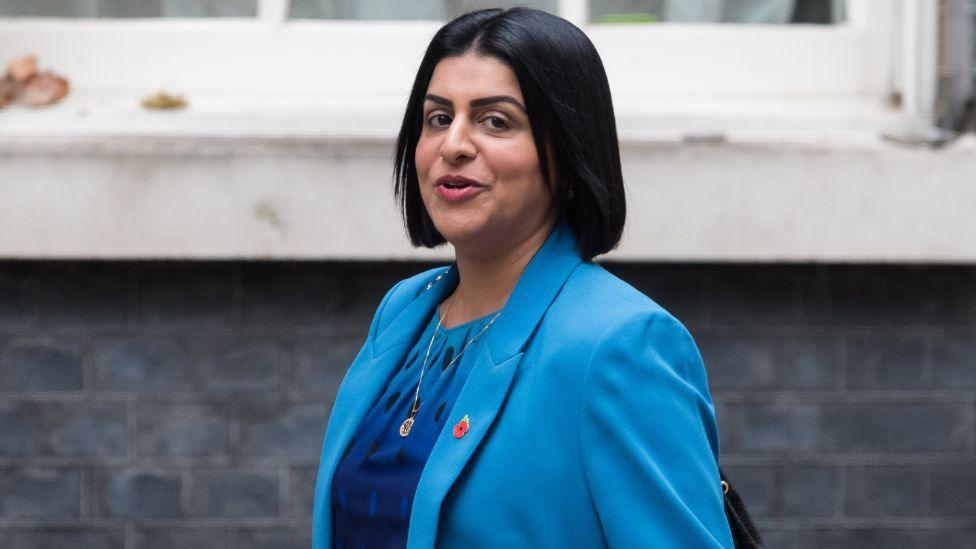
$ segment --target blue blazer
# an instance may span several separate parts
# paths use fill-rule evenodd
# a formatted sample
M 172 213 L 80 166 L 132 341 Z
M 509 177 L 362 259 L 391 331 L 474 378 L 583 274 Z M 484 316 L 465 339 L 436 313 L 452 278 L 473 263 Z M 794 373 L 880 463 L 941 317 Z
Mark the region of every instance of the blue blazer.
M 653 301 L 595 263 L 582 261 L 572 230 L 563 218 L 527 265 L 497 320 L 483 337 L 487 338 L 422 472 L 411 510 L 407 548 L 695 548 L 734 547 L 724 510 L 718 467 L 719 445 L 713 407 L 700 354 L 690 334 L 680 322 Z M 372 321 L 366 341 L 340 385 L 327 426 L 316 487 L 313 520 L 313 549 L 324 549 L 332 545 L 331 481 L 342 453 L 373 402 L 381 395 L 391 374 L 402 362 L 437 306 L 459 282 L 455 263 L 399 281 L 383 298 Z M 470 429 L 462 438 L 453 437 L 452 428 L 467 415 Z

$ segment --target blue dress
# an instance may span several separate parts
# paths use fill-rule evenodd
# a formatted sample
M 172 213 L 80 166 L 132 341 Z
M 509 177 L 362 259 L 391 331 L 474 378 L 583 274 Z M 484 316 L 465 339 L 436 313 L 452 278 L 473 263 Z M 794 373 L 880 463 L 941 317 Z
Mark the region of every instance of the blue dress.
M 412 503 L 422 470 L 440 433 L 444 428 L 453 429 L 453 425 L 445 426 L 446 420 L 491 327 L 474 340 L 457 361 L 445 370 L 457 353 L 488 324 L 498 311 L 448 329 L 440 327 L 432 345 L 419 392 L 420 407 L 408 437 L 400 437 L 400 425 L 409 416 L 428 345 L 438 323 L 437 307 L 422 334 L 401 367 L 396 370 L 386 389 L 365 416 L 337 466 L 331 489 L 334 526 L 334 548 L 339 549 L 385 549 L 405 547 Z

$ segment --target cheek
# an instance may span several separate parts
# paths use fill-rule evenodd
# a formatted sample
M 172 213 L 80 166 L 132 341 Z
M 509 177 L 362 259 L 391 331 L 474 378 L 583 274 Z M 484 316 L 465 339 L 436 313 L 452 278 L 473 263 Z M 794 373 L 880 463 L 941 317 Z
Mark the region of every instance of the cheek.
M 414 155 L 414 162 L 419 175 L 428 173 L 433 163 L 434 155 L 436 150 L 430 140 L 422 137 L 418 142 Z
M 501 179 L 517 184 L 524 190 L 541 185 L 542 177 L 537 156 L 531 144 L 515 149 L 510 149 L 503 154 L 495 155 L 496 161 L 494 165 L 495 171 Z

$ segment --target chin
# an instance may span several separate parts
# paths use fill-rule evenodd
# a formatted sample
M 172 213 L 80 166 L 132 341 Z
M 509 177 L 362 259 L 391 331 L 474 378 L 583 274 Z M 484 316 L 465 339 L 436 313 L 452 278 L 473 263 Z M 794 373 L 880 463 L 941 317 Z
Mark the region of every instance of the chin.
M 453 244 L 463 243 L 477 239 L 483 232 L 483 224 L 478 220 L 450 218 L 435 221 L 435 226 L 444 238 Z

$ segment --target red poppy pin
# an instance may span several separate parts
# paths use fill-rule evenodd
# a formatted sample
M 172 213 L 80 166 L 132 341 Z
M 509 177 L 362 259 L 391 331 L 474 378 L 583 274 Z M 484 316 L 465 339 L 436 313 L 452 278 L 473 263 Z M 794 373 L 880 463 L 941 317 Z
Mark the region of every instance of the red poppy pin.
M 459 439 L 465 435 L 469 428 L 470 421 L 468 415 L 466 415 L 453 427 L 453 433 L 454 437 Z

